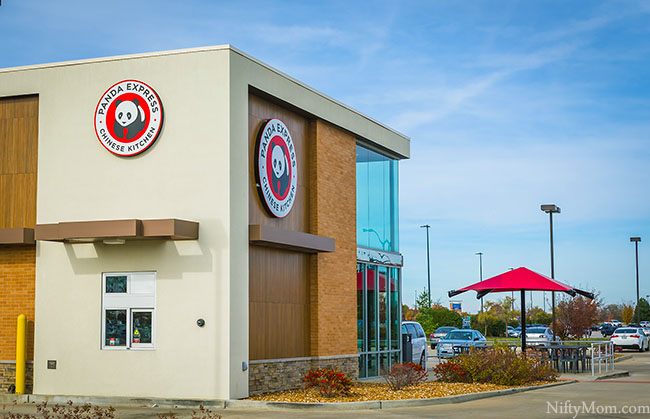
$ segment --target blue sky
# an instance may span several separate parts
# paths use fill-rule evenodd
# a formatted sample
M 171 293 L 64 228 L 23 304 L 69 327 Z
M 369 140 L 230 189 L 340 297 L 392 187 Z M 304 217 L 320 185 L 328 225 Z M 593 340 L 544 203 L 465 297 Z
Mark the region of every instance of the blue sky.
M 629 241 L 630 235 L 641 235 L 640 254 L 641 295 L 650 294 L 650 68 L 650 3 L 641 1 L 398 2 L 334 1 L 329 2 L 213 1 L 113 1 L 109 2 L 5 0 L 0 9 L 0 67 L 211 45 L 230 44 L 411 137 L 412 159 L 401 163 L 401 250 L 404 255 L 404 303 L 412 304 L 414 291 L 426 285 L 425 223 L 431 224 L 431 269 L 433 298 L 447 304 L 446 292 L 479 280 L 478 252 L 484 252 L 484 278 L 521 265 L 549 275 L 550 269 L 548 217 L 538 209 L 541 203 L 555 203 L 563 209 L 555 219 L 556 279 L 600 292 L 606 303 L 635 300 L 634 246 Z M 466 310 L 479 308 L 473 294 L 461 296 Z M 541 296 L 534 295 L 534 304 L 542 306 Z

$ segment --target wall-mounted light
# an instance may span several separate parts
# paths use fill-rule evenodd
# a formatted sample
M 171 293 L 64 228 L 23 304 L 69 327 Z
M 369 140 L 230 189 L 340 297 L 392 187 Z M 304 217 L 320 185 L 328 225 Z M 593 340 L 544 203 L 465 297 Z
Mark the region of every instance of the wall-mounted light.
M 109 245 L 121 245 L 125 244 L 125 240 L 123 239 L 116 238 L 113 238 L 109 239 L 104 239 L 103 242 L 104 244 Z

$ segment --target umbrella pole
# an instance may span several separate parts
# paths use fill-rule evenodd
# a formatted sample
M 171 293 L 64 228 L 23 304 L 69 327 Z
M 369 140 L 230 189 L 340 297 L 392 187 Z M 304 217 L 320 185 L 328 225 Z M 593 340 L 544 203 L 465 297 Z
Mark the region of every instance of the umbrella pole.
M 522 353 L 525 358 L 526 352 L 526 320 L 525 297 L 525 290 L 521 289 L 521 326 L 522 330 L 521 331 Z

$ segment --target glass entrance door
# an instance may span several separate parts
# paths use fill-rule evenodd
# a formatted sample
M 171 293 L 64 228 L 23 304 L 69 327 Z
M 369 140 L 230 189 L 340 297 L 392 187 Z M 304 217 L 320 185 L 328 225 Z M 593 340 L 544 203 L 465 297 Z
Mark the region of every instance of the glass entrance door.
M 357 337 L 359 357 L 359 373 L 361 378 L 382 375 L 388 372 L 393 364 L 399 362 L 401 349 L 400 330 L 401 318 L 400 269 L 395 267 L 366 263 L 357 263 Z

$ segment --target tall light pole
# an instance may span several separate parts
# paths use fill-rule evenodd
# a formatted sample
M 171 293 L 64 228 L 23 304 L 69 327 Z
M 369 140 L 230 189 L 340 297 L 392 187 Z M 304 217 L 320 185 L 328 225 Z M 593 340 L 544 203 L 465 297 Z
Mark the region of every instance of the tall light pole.
M 482 257 L 483 253 L 482 252 L 478 252 L 474 254 L 477 255 L 478 255 L 480 260 L 480 280 L 482 283 Z M 483 297 L 481 297 L 481 312 L 482 314 L 484 310 L 483 303 Z
M 432 305 L 431 302 L 431 294 L 430 261 L 429 239 L 429 233 L 430 225 L 427 224 L 425 225 L 420 226 L 420 228 L 426 228 L 427 238 L 427 262 L 428 284 L 428 293 L 429 307 L 430 309 Z
M 639 299 L 639 277 L 638 254 L 638 244 L 641 240 L 641 238 L 639 237 L 630 237 L 630 241 L 635 243 L 636 263 L 636 306 L 635 311 L 637 312 L 637 316 L 636 322 L 639 323 L 639 317 L 640 313 L 638 309 Z
M 549 214 L 550 226 L 550 243 L 551 265 L 551 278 L 554 279 L 554 259 L 553 236 L 553 213 L 560 213 L 561 209 L 554 204 L 541 204 L 541 210 Z M 555 293 L 556 292 L 552 291 L 552 324 L 553 336 L 556 336 L 556 329 L 555 306 Z

